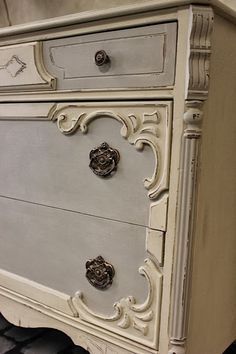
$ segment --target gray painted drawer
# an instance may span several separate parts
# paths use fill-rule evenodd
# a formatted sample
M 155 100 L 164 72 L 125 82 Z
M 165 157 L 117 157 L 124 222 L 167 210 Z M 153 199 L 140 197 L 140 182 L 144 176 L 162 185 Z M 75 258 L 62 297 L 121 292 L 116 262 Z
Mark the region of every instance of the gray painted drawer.
M 1 227 L 0 248 L 0 268 L 19 275 L 69 295 L 73 295 L 79 290 L 86 294 L 86 300 L 91 307 L 99 309 L 103 312 L 109 311 L 112 307 L 114 302 L 126 294 L 136 294 L 140 300 L 145 300 L 145 281 L 138 273 L 138 269 L 145 259 L 145 240 L 146 232 L 144 227 L 135 226 L 113 221 L 96 218 L 75 213 L 13 200 L 0 197 L 0 223 Z M 99 291 L 87 282 L 85 275 L 86 270 L 85 265 L 87 260 L 95 258 L 100 255 L 114 266 L 116 272 L 112 286 L 105 291 Z M 131 283 L 128 279 L 136 279 Z
M 137 28 L 105 32 L 81 36 L 46 41 L 43 43 L 44 63 L 48 72 L 57 78 L 57 87 L 59 90 L 64 89 L 92 89 L 115 88 L 143 88 L 163 86 L 170 86 L 174 84 L 175 62 L 176 45 L 177 23 L 173 23 L 161 24 Z M 104 50 L 110 58 L 109 63 L 98 67 L 95 63 L 95 53 L 100 50 Z
M 159 329 L 164 256 L 164 241 L 166 206 L 165 191 L 168 186 L 168 176 L 171 124 L 171 102 L 165 101 L 139 102 L 72 103 L 44 103 L 4 104 L 0 106 L 0 281 L 10 292 L 14 291 L 31 301 L 37 300 L 42 308 L 49 307 L 55 312 L 59 311 L 77 323 L 83 325 L 87 324 L 105 329 L 112 333 L 153 348 L 157 348 Z M 92 149 L 105 141 L 119 151 L 120 157 L 117 170 L 108 178 L 101 178 L 91 171 L 89 154 Z M 115 268 L 112 284 L 103 291 L 92 286 L 86 278 L 86 268 L 100 256 Z M 91 271 L 93 277 L 107 280 L 109 265 L 105 263 Z M 156 196 L 160 193 L 161 199 L 152 201 Z
M 154 173 L 153 190 L 162 189 L 165 185 L 169 153 L 171 122 L 170 124 L 171 106 L 170 102 L 144 102 L 114 103 L 60 104 L 56 105 L 50 104 L 8 104 L 0 106 L 0 169 L 1 173 L 0 184 L 0 195 L 91 215 L 147 226 L 148 222 L 150 201 L 148 193 L 143 184 L 143 180 L 151 176 L 158 162 L 158 173 Z M 111 178 L 102 178 L 93 173 L 89 167 L 90 161 L 89 157 L 90 151 L 98 146 L 105 141 L 112 147 L 120 152 L 120 159 L 116 173 Z M 85 122 L 80 127 L 89 125 L 88 134 L 82 134 L 80 130 L 68 137 L 67 128 L 74 124 L 79 116 Z M 134 144 L 140 149 L 139 143 L 145 142 L 143 152 L 136 151 Z M 128 126 L 126 139 L 121 137 Z M 158 137 L 154 139 L 152 133 L 158 133 Z M 155 162 L 155 154 L 158 154 L 158 161 Z M 58 120 L 57 124 L 49 119 Z M 155 149 L 149 148 L 148 144 Z M 62 120 L 64 116 L 68 118 Z
M 125 102 L 93 102 L 1 104 L 0 110 L 0 280 L 10 291 L 14 291 L 32 301 L 39 298 L 39 306 L 53 307 L 53 311 L 60 311 L 82 325 L 87 324 L 99 327 L 151 348 L 157 348 L 159 331 L 164 255 L 164 237 L 167 208 L 167 197 L 171 128 L 171 101 L 131 101 Z M 101 178 L 90 170 L 90 151 L 105 141 L 119 151 L 120 157 L 117 170 L 108 178 Z M 90 260 L 95 260 L 100 255 L 115 268 L 113 283 L 103 291 L 92 286 L 85 277 L 86 267 L 90 267 Z M 102 267 L 93 269 L 93 277 L 107 277 L 109 266 L 102 263 Z
M 151 260 L 146 258 L 145 244 L 149 234 L 144 227 L 82 215 L 75 213 L 0 197 L 0 222 L 1 228 L 0 235 L 0 267 L 6 273 L 0 272 L 0 277 L 7 274 L 14 274 L 15 279 L 27 284 L 27 290 L 23 286 L 19 289 L 22 296 L 30 289 L 38 289 L 45 294 L 39 301 L 47 306 L 50 299 L 54 295 L 53 309 L 60 310 L 61 304 L 68 312 L 68 306 L 73 312 L 69 314 L 77 318 L 76 311 L 79 311 L 79 320 L 83 319 L 83 312 L 87 312 L 86 321 L 96 325 L 96 319 L 109 326 L 109 330 L 128 337 L 133 337 L 137 341 L 146 341 L 147 345 L 153 345 L 153 338 L 157 338 L 160 309 L 162 285 L 162 272 Z M 91 285 L 86 277 L 87 262 L 95 259 L 101 255 L 107 263 L 100 268 L 95 268 L 91 279 L 94 279 L 96 270 L 103 274 L 103 279 L 107 280 L 107 274 L 104 267 L 113 265 L 114 269 L 112 284 L 102 290 Z M 163 236 L 161 232 L 155 230 L 155 237 L 162 240 Z M 160 253 L 162 253 L 162 243 L 160 243 Z M 101 275 L 96 280 L 101 283 Z

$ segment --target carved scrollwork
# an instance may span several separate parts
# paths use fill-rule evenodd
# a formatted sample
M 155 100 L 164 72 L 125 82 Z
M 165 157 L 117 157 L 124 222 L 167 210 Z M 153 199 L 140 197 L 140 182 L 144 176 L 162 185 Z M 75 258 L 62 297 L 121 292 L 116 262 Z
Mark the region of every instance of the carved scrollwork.
M 151 113 L 142 113 L 142 115 L 134 114 L 131 113 L 127 115 L 116 113 L 112 111 L 107 111 L 81 112 L 79 106 L 75 105 L 68 105 L 55 110 L 52 116 L 52 119 L 57 121 L 58 128 L 63 134 L 67 135 L 72 134 L 78 129 L 83 133 L 87 133 L 89 123 L 98 118 L 105 117 L 116 119 L 122 124 L 121 135 L 131 144 L 135 146 L 137 150 L 143 150 L 145 143 L 151 147 L 154 154 L 155 162 L 155 168 L 152 176 L 144 179 L 144 185 L 148 192 L 149 198 L 154 199 L 164 190 L 168 189 L 168 175 L 167 168 L 169 156 L 169 127 L 166 130 L 164 134 L 168 134 L 165 138 L 161 137 L 161 130 L 159 126 L 162 118 L 159 111 L 155 110 Z M 166 151 L 162 152 L 166 156 L 161 156 L 161 151 L 160 144 L 161 138 L 164 142 Z
M 157 325 L 158 309 L 160 303 L 162 276 L 161 272 L 157 268 L 155 264 L 150 259 L 146 259 L 144 265 L 139 268 L 139 273 L 146 278 L 148 285 L 148 294 L 144 303 L 139 304 L 133 296 L 128 296 L 127 298 L 123 298 L 114 304 L 114 314 L 107 316 L 94 312 L 88 308 L 83 299 L 83 295 L 81 292 L 77 292 L 71 300 L 71 305 L 78 314 L 79 318 L 85 321 L 99 324 L 105 328 L 108 324 L 109 331 L 113 327 L 117 333 L 117 327 L 121 330 L 132 329 L 134 333 L 138 331 L 142 336 L 146 337 L 150 340 L 154 340 L 156 336 L 155 330 Z
M 192 27 L 190 39 L 190 47 L 189 70 L 189 76 L 188 99 L 207 99 L 209 80 L 209 72 L 211 49 L 211 34 L 213 26 L 213 12 L 211 8 L 207 7 L 194 6 L 193 9 L 193 14 Z

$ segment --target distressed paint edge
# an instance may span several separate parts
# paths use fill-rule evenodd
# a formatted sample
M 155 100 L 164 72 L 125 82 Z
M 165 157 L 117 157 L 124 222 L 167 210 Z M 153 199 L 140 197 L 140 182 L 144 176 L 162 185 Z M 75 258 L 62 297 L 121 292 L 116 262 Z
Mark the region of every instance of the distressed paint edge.
M 189 42 L 189 53 L 188 74 L 189 76 L 187 92 L 187 100 L 206 100 L 208 96 L 208 89 L 210 77 L 209 76 L 209 72 L 211 52 L 211 36 L 213 28 L 213 11 L 211 7 L 195 6 L 191 6 L 191 28 Z
M 172 294 L 171 317 L 169 329 L 170 343 L 168 354 L 185 354 L 185 349 L 187 337 L 188 316 L 189 296 L 189 284 L 191 276 L 191 251 L 194 233 L 194 222 L 196 197 L 197 175 L 199 151 L 199 143 L 201 135 L 202 105 L 202 101 L 186 101 L 186 110 L 184 116 L 184 121 L 186 125 L 182 139 L 182 148 L 180 170 L 179 193 L 177 208 L 177 225 L 174 264 L 174 272 L 172 290 Z

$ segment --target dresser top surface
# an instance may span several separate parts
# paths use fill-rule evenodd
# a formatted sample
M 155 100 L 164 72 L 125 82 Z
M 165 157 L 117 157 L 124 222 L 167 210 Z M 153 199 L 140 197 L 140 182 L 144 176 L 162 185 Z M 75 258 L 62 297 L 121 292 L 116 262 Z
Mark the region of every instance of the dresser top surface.
M 4 37 L 49 29 L 85 23 L 88 25 L 88 22 L 131 15 L 135 16 L 141 13 L 149 12 L 159 10 L 176 8 L 181 6 L 200 5 L 206 5 L 211 6 L 219 13 L 233 22 L 236 22 L 236 0 L 158 0 L 152 0 L 141 4 L 132 4 L 132 5 L 116 7 L 103 10 L 83 11 L 79 13 L 68 15 L 37 21 L 30 22 L 22 24 L 5 27 L 0 29 L 0 37 Z

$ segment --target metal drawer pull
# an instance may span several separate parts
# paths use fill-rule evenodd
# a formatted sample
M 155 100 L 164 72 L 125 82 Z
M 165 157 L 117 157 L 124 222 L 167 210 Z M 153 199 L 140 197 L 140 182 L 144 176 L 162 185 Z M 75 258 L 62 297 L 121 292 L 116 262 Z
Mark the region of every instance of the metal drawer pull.
M 89 155 L 90 161 L 89 167 L 90 167 L 95 174 L 101 177 L 106 177 L 110 175 L 116 171 L 117 167 L 117 165 L 120 159 L 120 155 L 118 151 L 118 150 L 112 148 L 105 142 L 98 147 L 93 149 L 92 149 Z
M 95 57 L 95 62 L 97 66 L 102 66 L 110 62 L 110 58 L 109 57 L 104 50 L 99 50 L 101 51 L 96 52 Z
M 115 272 L 114 267 L 110 264 L 104 260 L 102 256 L 98 256 L 98 257 L 92 260 L 88 260 L 86 263 L 86 277 L 91 285 L 92 285 L 96 288 L 102 290 L 104 290 L 111 286 Z

